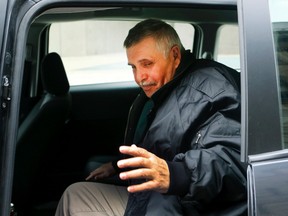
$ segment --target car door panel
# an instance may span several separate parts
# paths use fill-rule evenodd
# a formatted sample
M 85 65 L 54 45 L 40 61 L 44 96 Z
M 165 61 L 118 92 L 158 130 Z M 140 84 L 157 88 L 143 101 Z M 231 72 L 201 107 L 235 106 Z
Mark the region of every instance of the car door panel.
M 288 182 L 288 174 L 287 170 L 288 162 L 287 155 L 288 157 L 288 151 L 286 150 L 278 152 L 278 157 L 272 156 L 272 159 L 268 159 L 260 161 L 255 158 L 251 159 L 251 166 L 249 167 L 248 174 L 249 189 L 248 191 L 250 209 L 249 207 L 250 215 L 256 215 L 267 216 L 274 215 L 281 216 L 287 215 L 288 209 L 287 201 L 288 199 L 288 190 L 287 186 Z

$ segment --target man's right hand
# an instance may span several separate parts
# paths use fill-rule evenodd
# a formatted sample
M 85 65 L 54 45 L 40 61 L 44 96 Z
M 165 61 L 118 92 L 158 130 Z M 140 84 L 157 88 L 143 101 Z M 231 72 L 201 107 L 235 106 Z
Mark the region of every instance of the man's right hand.
M 110 177 L 114 175 L 115 173 L 116 175 L 116 172 L 112 164 L 112 162 L 111 162 L 104 164 L 96 169 L 90 173 L 90 175 L 85 179 L 87 180 L 91 180 L 92 178 L 96 180 L 97 180 Z

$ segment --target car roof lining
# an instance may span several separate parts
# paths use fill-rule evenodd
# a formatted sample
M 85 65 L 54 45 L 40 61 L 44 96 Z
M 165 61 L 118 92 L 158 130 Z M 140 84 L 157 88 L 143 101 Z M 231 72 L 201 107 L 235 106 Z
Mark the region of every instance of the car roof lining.
M 47 23 L 83 20 L 88 19 L 94 19 L 117 20 L 136 20 L 150 18 L 156 18 L 173 21 L 174 20 L 186 22 L 200 23 L 237 23 L 237 10 L 236 6 L 215 7 L 211 8 L 211 4 L 209 7 L 185 7 L 87 7 L 83 8 L 79 7 L 60 7 L 47 10 L 35 19 L 35 23 Z

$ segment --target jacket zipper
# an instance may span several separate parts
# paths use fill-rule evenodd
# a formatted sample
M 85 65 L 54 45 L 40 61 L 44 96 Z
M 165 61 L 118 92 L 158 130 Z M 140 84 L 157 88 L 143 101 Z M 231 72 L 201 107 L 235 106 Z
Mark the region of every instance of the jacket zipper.
M 198 144 L 201 137 L 201 133 L 198 131 L 196 135 L 197 136 L 196 139 L 195 143 Z

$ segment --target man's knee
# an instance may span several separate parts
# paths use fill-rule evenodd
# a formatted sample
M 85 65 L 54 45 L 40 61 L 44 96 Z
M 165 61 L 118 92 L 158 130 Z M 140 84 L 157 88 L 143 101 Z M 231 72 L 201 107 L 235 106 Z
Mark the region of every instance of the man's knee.
M 64 194 L 74 193 L 73 194 L 80 192 L 78 191 L 82 189 L 80 188 L 85 188 L 83 184 L 85 184 L 88 182 L 76 182 L 78 183 L 74 183 L 70 185 L 65 189 Z

